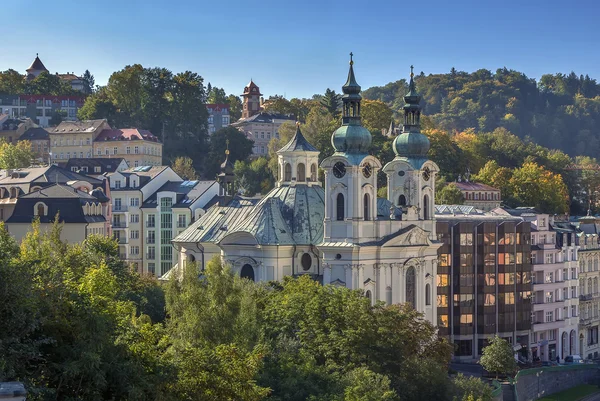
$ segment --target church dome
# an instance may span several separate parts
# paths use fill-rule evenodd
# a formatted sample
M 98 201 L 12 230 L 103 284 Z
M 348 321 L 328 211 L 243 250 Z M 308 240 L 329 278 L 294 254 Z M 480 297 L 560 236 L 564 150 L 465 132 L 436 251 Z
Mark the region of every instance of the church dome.
M 418 158 L 422 157 L 426 157 L 430 147 L 430 141 L 426 136 L 419 132 L 405 132 L 395 138 L 393 142 L 393 147 L 394 151 L 397 156 L 411 158 L 409 157 L 414 157 Z
M 331 142 L 336 152 L 361 153 L 367 153 L 370 147 L 372 141 L 372 137 L 369 131 L 361 125 L 342 125 L 332 134 Z

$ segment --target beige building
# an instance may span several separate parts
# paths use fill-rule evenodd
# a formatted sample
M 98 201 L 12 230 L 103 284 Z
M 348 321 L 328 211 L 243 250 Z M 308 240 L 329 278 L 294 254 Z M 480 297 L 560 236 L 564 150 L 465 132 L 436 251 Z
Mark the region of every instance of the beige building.
M 472 182 L 459 182 L 452 183 L 462 191 L 464 201 L 464 205 L 472 206 L 483 211 L 490 211 L 501 206 L 501 193 L 499 189 L 491 187 L 491 186 L 484 184 Z
M 135 128 L 127 129 L 109 129 L 105 129 L 93 140 L 94 157 L 106 157 L 123 158 L 130 167 L 147 166 L 160 166 L 162 163 L 162 155 L 163 145 L 156 136 L 149 131 Z
M 99 120 L 73 121 L 63 121 L 56 127 L 48 129 L 50 137 L 50 151 L 53 162 L 66 162 L 71 158 L 89 158 L 93 157 L 93 142 L 103 130 L 110 130 L 111 128 L 105 119 Z
M 268 144 L 271 139 L 280 137 L 278 131 L 282 124 L 286 122 L 295 122 L 294 116 L 281 114 L 261 112 L 250 117 L 241 119 L 231 125 L 244 133 L 246 137 L 254 142 L 253 151 L 253 155 L 257 157 L 268 155 Z

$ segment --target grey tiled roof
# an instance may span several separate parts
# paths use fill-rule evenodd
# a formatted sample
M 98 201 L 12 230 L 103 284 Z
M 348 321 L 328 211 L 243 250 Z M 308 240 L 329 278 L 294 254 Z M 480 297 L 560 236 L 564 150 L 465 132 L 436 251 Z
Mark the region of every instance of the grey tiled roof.
M 306 140 L 301 131 L 299 126 L 297 126 L 296 132 L 293 138 L 284 146 L 276 153 L 284 152 L 303 151 L 318 152 L 318 150 Z

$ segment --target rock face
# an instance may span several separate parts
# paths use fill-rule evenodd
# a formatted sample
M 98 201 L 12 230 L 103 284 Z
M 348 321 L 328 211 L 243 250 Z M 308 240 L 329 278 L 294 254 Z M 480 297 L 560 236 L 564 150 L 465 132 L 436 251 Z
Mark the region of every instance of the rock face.
M 24 387 L 24 385 L 20 382 L 0 382 L 0 400 L 15 401 L 25 401 L 26 399 L 27 392 Z

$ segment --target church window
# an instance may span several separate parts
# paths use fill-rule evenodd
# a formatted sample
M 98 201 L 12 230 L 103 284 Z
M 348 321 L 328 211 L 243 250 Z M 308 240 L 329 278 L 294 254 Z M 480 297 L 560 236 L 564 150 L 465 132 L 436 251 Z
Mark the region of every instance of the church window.
M 337 195 L 336 202 L 336 218 L 339 222 L 340 221 L 344 220 L 345 216 L 344 217 L 345 208 L 344 195 L 340 193 L 340 194 Z
M 430 288 L 430 284 L 426 284 L 425 291 L 425 304 L 427 305 L 431 305 L 431 296 L 430 292 L 431 292 Z
M 305 180 L 305 166 L 303 163 L 299 163 L 297 167 L 297 171 L 298 181 L 300 182 L 304 182 Z
M 368 290 L 365 292 L 365 296 L 371 303 L 372 301 L 372 294 L 370 290 Z
M 406 206 L 406 199 L 405 195 L 400 195 L 398 201 L 398 206 Z
M 416 277 L 415 268 L 411 266 L 407 270 L 405 279 L 406 291 L 406 302 L 410 304 L 414 308 L 416 308 L 416 296 L 415 292 L 416 282 Z
M 245 264 L 242 268 L 240 274 L 241 278 L 245 278 L 252 281 L 255 281 L 254 271 L 253 267 L 249 264 Z
M 424 195 L 423 203 L 423 207 L 424 213 L 423 215 L 425 220 L 429 220 L 430 218 L 430 212 L 429 197 L 428 195 Z
M 370 212 L 369 214 L 370 208 L 370 199 L 369 194 L 365 194 L 364 197 L 364 220 L 366 221 L 370 220 Z
M 291 165 L 288 163 L 286 163 L 284 169 L 284 181 L 291 181 Z
M 317 180 L 317 168 L 316 164 L 313 163 L 311 166 L 311 174 L 310 179 L 312 182 L 316 182 Z
M 312 259 L 309 253 L 304 253 L 301 258 L 301 265 L 304 271 L 308 271 L 311 268 L 312 264 Z

